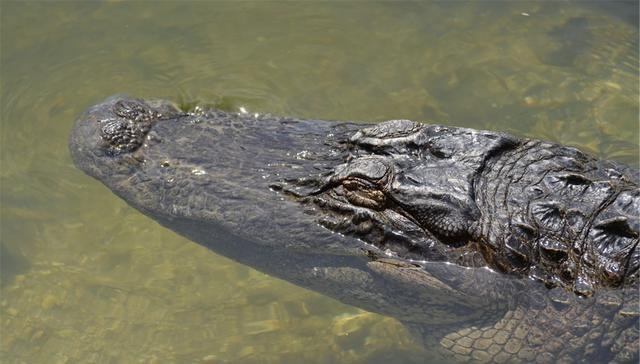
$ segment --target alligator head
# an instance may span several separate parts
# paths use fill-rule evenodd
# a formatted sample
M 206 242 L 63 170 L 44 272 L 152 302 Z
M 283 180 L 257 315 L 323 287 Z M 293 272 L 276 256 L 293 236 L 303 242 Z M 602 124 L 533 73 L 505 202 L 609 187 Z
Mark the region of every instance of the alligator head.
M 376 125 L 308 120 L 212 110 L 186 114 L 165 101 L 146 101 L 115 97 L 89 109 L 76 123 L 69 144 L 74 163 L 143 213 L 176 232 L 219 253 L 267 273 L 365 309 L 395 317 L 405 323 L 428 342 L 442 346 L 446 351 L 481 360 L 528 361 L 561 357 L 616 360 L 637 360 L 638 229 L 637 217 L 640 206 L 636 172 L 611 162 L 600 162 L 571 148 L 513 137 L 505 134 L 395 120 Z
M 458 297 L 468 293 L 452 288 L 463 277 L 462 266 L 449 264 L 449 257 L 471 255 L 477 259 L 467 259 L 476 266 L 485 266 L 471 250 L 458 252 L 461 241 L 472 238 L 473 222 L 478 213 L 473 200 L 472 182 L 488 155 L 512 141 L 457 132 L 459 149 L 472 137 L 485 142 L 457 168 L 444 156 L 453 150 L 436 137 L 447 135 L 447 128 L 434 127 L 430 153 L 433 164 L 420 167 L 437 169 L 440 173 L 420 187 L 420 170 L 411 168 L 413 158 L 428 158 L 408 150 L 406 160 L 367 156 L 364 147 L 391 151 L 428 140 L 414 140 L 408 133 L 418 124 L 396 121 L 364 129 L 362 124 L 307 120 L 209 110 L 199 114 L 181 112 L 166 101 L 145 101 L 116 97 L 89 109 L 80 119 L 71 135 L 70 150 L 76 165 L 102 182 L 131 205 L 165 226 L 217 252 L 270 274 L 319 291 L 361 307 L 395 316 L 405 321 L 428 320 L 435 322 L 460 321 L 460 311 L 467 320 L 484 315 L 476 306 L 488 306 L 482 297 Z M 386 290 L 405 290 L 400 283 L 387 284 L 388 279 L 405 281 L 404 285 L 422 284 L 423 302 L 400 302 L 405 299 L 397 293 L 379 294 Z M 387 136 L 397 135 L 396 142 L 368 144 L 374 132 L 380 137 L 386 130 Z M 512 281 L 486 268 L 477 272 L 487 279 Z M 446 190 L 445 183 L 457 183 L 456 187 Z M 420 198 L 410 197 L 417 192 L 424 193 Z M 407 280 L 407 271 L 416 277 Z
M 339 255 L 396 258 L 413 262 L 455 262 L 468 266 L 488 266 L 474 243 L 481 214 L 476 203 L 475 184 L 489 159 L 518 145 L 518 140 L 506 135 L 467 129 L 426 126 L 406 120 L 396 120 L 368 127 L 362 124 L 298 120 L 289 118 L 208 111 L 199 115 L 182 112 L 166 101 L 146 101 L 115 97 L 88 110 L 78 123 L 71 138 L 71 153 L 78 166 L 105 184 L 129 203 L 156 219 L 171 224 L 182 220 L 224 227 L 234 234 L 252 237 L 256 244 L 323 254 L 333 250 Z

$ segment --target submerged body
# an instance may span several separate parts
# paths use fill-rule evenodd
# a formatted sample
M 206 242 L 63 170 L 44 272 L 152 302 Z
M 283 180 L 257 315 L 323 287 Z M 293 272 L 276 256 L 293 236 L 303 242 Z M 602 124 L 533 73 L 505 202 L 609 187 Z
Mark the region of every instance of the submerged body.
M 209 110 L 196 114 L 179 111 L 166 101 L 143 101 L 116 97 L 89 109 L 77 123 L 69 144 L 75 163 L 133 206 L 169 228 L 221 254 L 275 276 L 328 295 L 358 307 L 394 317 L 405 323 L 428 345 L 436 346 L 462 360 L 509 362 L 526 361 L 551 362 L 637 362 L 639 341 L 638 297 L 640 254 L 640 196 L 638 171 L 613 162 L 594 159 L 573 148 L 496 133 L 395 120 L 376 125 L 296 119 Z

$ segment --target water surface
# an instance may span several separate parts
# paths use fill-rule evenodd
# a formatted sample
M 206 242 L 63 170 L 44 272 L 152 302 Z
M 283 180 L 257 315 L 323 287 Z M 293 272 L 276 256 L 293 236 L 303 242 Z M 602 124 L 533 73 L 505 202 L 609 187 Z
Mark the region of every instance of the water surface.
M 1 221 L 0 355 L 3 363 L 419 363 L 439 360 L 413 343 L 406 329 L 395 320 L 366 312 L 268 276 L 214 254 L 160 227 L 74 168 L 65 145 L 74 120 L 85 108 L 115 93 L 175 100 L 182 103 L 214 102 L 228 107 L 314 118 L 378 121 L 401 118 L 504 131 L 577 146 L 598 156 L 638 166 L 638 2 L 476 2 L 400 3 L 188 2 L 4 2 L 0 5 L 1 147 L 0 161 Z

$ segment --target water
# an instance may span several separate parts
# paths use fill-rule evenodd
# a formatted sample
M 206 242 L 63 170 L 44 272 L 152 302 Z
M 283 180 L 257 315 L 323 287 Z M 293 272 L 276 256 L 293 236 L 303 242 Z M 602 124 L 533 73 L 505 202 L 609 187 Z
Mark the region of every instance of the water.
M 173 99 L 182 102 L 220 102 L 232 108 L 316 118 L 377 121 L 402 118 L 505 131 L 574 145 L 599 156 L 638 166 L 638 39 L 637 3 L 614 2 L 336 3 L 252 2 L 3 2 L 1 6 L 1 217 L 0 355 L 3 363 L 335 363 L 418 363 L 438 360 L 413 343 L 405 328 L 392 319 L 368 313 L 265 275 L 218 256 L 158 226 L 73 167 L 65 145 L 73 120 L 87 107 L 114 93 Z

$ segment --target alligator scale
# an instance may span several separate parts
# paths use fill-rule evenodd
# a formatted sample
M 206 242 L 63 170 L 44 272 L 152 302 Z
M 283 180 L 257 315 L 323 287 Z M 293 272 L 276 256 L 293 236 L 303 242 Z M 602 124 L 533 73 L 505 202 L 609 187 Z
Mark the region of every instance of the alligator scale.
M 640 195 L 638 171 L 611 161 L 595 159 L 574 148 L 492 132 L 395 120 L 375 125 L 308 120 L 212 110 L 186 114 L 165 101 L 144 101 L 117 96 L 89 109 L 78 121 L 70 139 L 70 150 L 77 166 L 109 187 L 117 195 L 159 223 L 204 246 L 244 264 L 358 307 L 399 319 L 427 346 L 437 347 L 461 361 L 492 362 L 637 362 L 639 346 L 639 275 Z

